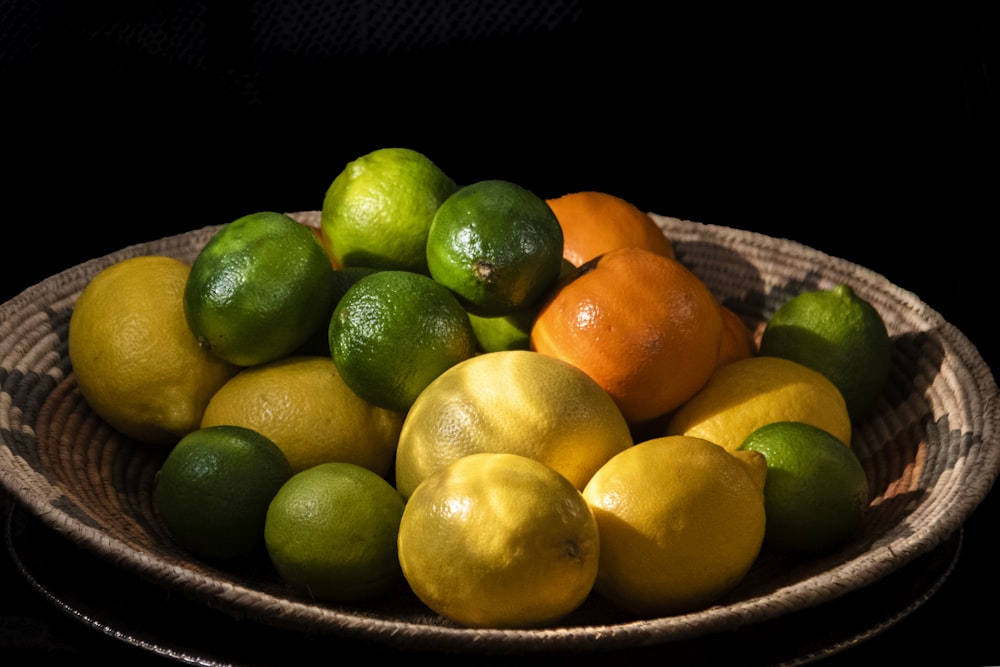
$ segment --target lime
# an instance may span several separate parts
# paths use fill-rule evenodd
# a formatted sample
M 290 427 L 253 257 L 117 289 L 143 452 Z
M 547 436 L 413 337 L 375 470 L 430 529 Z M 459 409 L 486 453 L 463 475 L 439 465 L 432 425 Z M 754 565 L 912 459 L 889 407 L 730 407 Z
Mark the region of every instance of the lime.
M 390 475 L 404 414 L 372 405 L 352 391 L 341 378 L 331 356 L 288 357 L 244 369 L 220 388 L 205 407 L 201 427 L 222 424 L 239 425 L 259 431 L 281 448 L 295 473 L 324 462 L 350 462 L 370 469 L 383 476 Z
M 864 516 L 869 500 L 869 488 L 865 471 L 854 451 L 828 432 L 809 424 L 798 422 L 776 422 L 759 428 L 746 437 L 739 449 L 760 452 L 767 461 L 767 475 L 764 489 L 767 524 L 765 542 L 769 547 L 802 554 L 815 554 L 828 551 L 841 544 L 854 533 Z
M 552 288 L 562 269 L 563 236 L 559 222 L 544 200 L 521 186 L 504 180 L 484 180 L 461 188 L 442 203 L 435 215 L 428 234 L 426 252 L 430 276 L 453 291 L 470 313 L 488 317 L 504 315 L 531 306 Z
M 534 304 L 506 315 L 485 317 L 469 312 L 469 318 L 481 352 L 489 352 L 508 350 L 527 350 L 531 348 L 531 329 L 544 303 L 543 299 Z M 572 273 L 575 267 L 567 260 L 562 259 L 560 278 Z
M 265 518 L 269 504 L 279 489 L 293 474 L 283 453 L 271 440 L 254 430 L 236 426 L 224 425 L 194 431 L 179 440 L 167 456 L 156 476 L 153 494 L 154 503 L 166 527 L 178 544 L 196 554 L 207 558 L 227 559 L 250 555 L 263 545 Z
M 178 259 L 160 256 L 139 256 L 116 263 L 100 271 L 85 287 L 74 307 L 68 330 L 68 352 L 77 385 L 92 410 L 119 432 L 140 442 L 172 445 L 185 435 L 198 428 L 205 407 L 211 397 L 239 368 L 213 356 L 199 346 L 186 321 L 183 308 L 183 295 L 190 268 Z
M 313 356 L 320 355 L 329 356 L 330 352 L 328 335 L 329 323 L 334 309 L 348 289 L 362 277 L 378 271 L 373 267 L 345 267 L 337 269 L 333 272 L 333 285 L 334 295 L 329 314 L 324 325 L 318 328 L 308 340 L 292 354 L 298 356 Z
M 335 308 L 329 327 L 329 349 L 343 380 L 360 396 L 376 406 L 405 412 L 424 388 L 447 368 L 475 354 L 476 342 L 466 311 L 449 290 L 427 276 L 407 271 L 383 270 L 364 277 L 348 289 Z
M 765 468 L 764 457 L 751 452 L 732 452 L 701 438 L 682 436 L 668 436 L 642 441 L 609 460 L 592 478 L 582 493 L 594 512 L 600 530 L 601 560 L 595 590 L 621 608 L 642 617 L 689 612 L 703 609 L 734 588 L 745 576 L 759 556 L 768 522 L 763 495 Z
M 241 366 L 250 366 L 282 357 L 302 346 L 316 331 L 328 324 L 335 296 L 332 267 L 328 256 L 310 229 L 286 215 L 272 212 L 258 212 L 240 218 L 222 227 L 202 249 L 193 263 L 184 294 L 184 310 L 188 324 L 200 343 L 216 357 Z
M 460 624 L 471 627 L 534 627 L 554 623 L 576 609 L 589 595 L 597 573 L 600 545 L 596 521 L 579 490 L 564 477 L 536 460 L 512 454 L 480 453 L 461 458 L 425 480 L 408 500 L 399 528 L 398 551 L 403 574 L 415 594 L 432 610 Z
M 381 148 L 350 161 L 333 181 L 325 194 L 321 214 L 321 229 L 335 263 L 340 267 L 361 266 L 428 273 L 425 251 L 428 231 L 434 215 L 442 202 L 457 189 L 455 182 L 424 154 L 408 148 Z
M 539 311 L 539 305 L 534 305 L 504 316 L 484 317 L 469 313 L 469 319 L 480 350 L 484 352 L 490 352 L 506 350 L 530 350 L 530 337 L 531 329 Z
M 396 542 L 404 505 L 402 498 L 386 480 L 366 468 L 348 463 L 331 462 L 318 465 L 295 474 L 276 493 L 266 513 L 264 536 L 267 552 L 276 571 L 282 579 L 316 599 L 340 602 L 362 602 L 387 594 L 403 582 L 398 560 Z
M 891 364 L 891 341 L 883 320 L 872 304 L 858 296 L 849 285 L 841 284 L 829 290 L 818 290 L 803 292 L 786 301 L 770 318 L 761 338 L 760 354 L 790 359 L 823 373 L 836 385 L 843 395 L 852 420 L 857 420 L 868 413 L 887 382 Z

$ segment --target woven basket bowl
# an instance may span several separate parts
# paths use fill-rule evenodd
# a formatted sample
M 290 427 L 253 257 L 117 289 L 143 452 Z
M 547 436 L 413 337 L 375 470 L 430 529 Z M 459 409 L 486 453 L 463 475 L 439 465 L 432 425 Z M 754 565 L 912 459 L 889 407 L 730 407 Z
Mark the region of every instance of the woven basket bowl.
M 143 254 L 170 255 L 190 262 L 219 227 L 210 227 L 127 248 L 66 270 L 23 292 L 0 308 L 0 482 L 46 525 L 118 566 L 225 613 L 282 628 L 367 639 L 405 649 L 492 653 L 610 649 L 657 644 L 705 636 L 810 608 L 871 584 L 937 546 L 958 529 L 991 489 L 1000 465 L 998 390 L 992 374 L 966 337 L 920 300 L 874 272 L 796 243 L 748 232 L 653 215 L 675 246 L 677 257 L 703 279 L 721 301 L 753 325 L 764 321 L 779 305 L 798 292 L 848 283 L 881 312 L 893 341 L 892 376 L 873 415 L 856 425 L 852 445 L 866 470 L 871 490 L 870 506 L 860 530 L 844 548 L 819 558 L 784 561 L 765 552 L 739 587 L 713 607 L 688 614 L 641 620 L 626 616 L 594 596 L 560 625 L 538 630 L 471 630 L 456 626 L 432 613 L 407 591 L 378 603 L 355 607 L 317 603 L 285 586 L 264 564 L 228 570 L 193 558 L 172 543 L 151 502 L 152 479 L 168 451 L 135 443 L 112 430 L 90 410 L 78 392 L 67 353 L 67 328 L 74 302 L 91 277 L 116 261 Z M 306 224 L 319 224 L 317 211 L 292 214 Z

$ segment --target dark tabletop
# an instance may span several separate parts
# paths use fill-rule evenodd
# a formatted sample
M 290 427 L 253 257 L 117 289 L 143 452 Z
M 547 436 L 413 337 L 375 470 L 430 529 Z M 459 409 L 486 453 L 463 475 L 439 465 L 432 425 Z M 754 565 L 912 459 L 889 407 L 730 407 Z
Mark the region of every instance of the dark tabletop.
M 907 14 L 723 11 L 696 16 L 664 8 L 631 12 L 610 2 L 385 3 L 378 13 L 354 3 L 256 3 L 235 11 L 197 0 L 164 3 L 76 3 L 0 1 L 0 110 L 4 128 L 2 195 L 4 274 L 0 296 L 3 301 L 60 270 L 127 245 L 228 221 L 253 211 L 319 209 L 326 187 L 347 161 L 384 145 L 420 149 L 460 183 L 495 177 L 515 181 L 545 197 L 586 189 L 610 191 L 656 213 L 787 237 L 875 270 L 915 294 L 968 335 L 992 368 L 1000 368 L 993 318 L 997 289 L 993 229 L 999 220 L 998 183 L 997 23 L 980 16 L 910 8 Z M 866 640 L 815 662 L 827 666 L 869 661 L 922 662 L 944 650 L 941 665 L 1000 664 L 994 609 L 1000 589 L 991 549 L 999 509 L 995 493 L 988 496 L 946 548 L 877 593 L 768 630 L 771 638 L 793 648 L 824 628 L 847 627 L 879 603 L 910 590 L 930 596 Z M 95 629 L 60 610 L 28 583 L 6 547 L 0 551 L 0 665 L 98 658 L 117 665 L 174 661 Z M 790 654 L 756 646 L 742 664 L 767 664 Z M 17 503 L 0 491 L 0 511 L 5 522 Z M 633 664 L 659 661 L 652 650 L 633 657 Z M 21 529 L 31 517 L 12 512 Z

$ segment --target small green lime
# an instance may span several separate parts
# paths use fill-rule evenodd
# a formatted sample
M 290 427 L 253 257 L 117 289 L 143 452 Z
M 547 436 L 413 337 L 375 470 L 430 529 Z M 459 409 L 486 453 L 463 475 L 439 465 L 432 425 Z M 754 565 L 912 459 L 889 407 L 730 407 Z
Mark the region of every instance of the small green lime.
M 882 317 L 872 304 L 858 296 L 850 286 L 841 283 L 830 290 L 818 290 L 803 292 L 786 301 L 770 318 L 761 338 L 760 355 L 781 357 L 798 362 L 827 376 L 843 394 L 852 422 L 868 414 L 889 378 L 891 362 L 891 341 Z
M 749 434 L 738 449 L 762 453 L 767 464 L 764 492 L 767 523 L 764 543 L 779 550 L 803 554 L 814 554 L 826 552 L 840 545 L 854 533 L 863 519 L 869 500 L 869 488 L 866 473 L 857 456 L 850 447 L 820 428 L 801 422 L 775 422 L 759 428 Z
M 292 354 L 295 356 L 329 356 L 330 352 L 328 335 L 329 323 L 334 309 L 348 289 L 361 278 L 379 270 L 371 267 L 344 267 L 334 270 L 333 275 L 334 297 L 330 309 L 330 313 L 323 326 L 319 327 L 307 341 Z
M 467 314 L 453 294 L 446 288 L 425 275 L 404 271 L 383 270 L 364 277 L 348 289 L 335 308 L 329 327 L 329 349 L 343 380 L 360 396 L 372 404 L 392 410 L 406 411 L 424 388 L 446 369 L 476 353 L 476 340 Z
M 332 265 L 326 251 L 310 229 L 286 215 L 273 212 L 258 212 L 240 218 L 222 227 L 202 249 L 193 262 L 184 293 L 184 311 L 189 326 L 201 345 L 218 358 L 240 366 L 251 366 L 286 356 L 304 344 L 315 332 L 328 324 L 335 296 Z
M 469 312 L 469 318 L 480 349 L 484 352 L 507 350 L 529 350 L 531 345 L 530 336 L 532 327 L 545 300 L 544 298 L 527 307 L 502 316 L 484 317 Z M 560 278 L 574 271 L 575 267 L 567 260 L 563 259 L 561 265 Z
M 179 440 L 167 456 L 156 477 L 153 496 L 156 507 L 169 532 L 181 546 L 200 556 L 222 559 L 246 556 L 263 546 L 265 518 L 269 504 L 279 489 L 292 475 L 292 470 L 282 450 L 272 441 L 255 430 L 237 426 L 222 425 L 196 430 Z
M 340 267 L 362 266 L 427 273 L 425 250 L 428 231 L 437 207 L 458 188 L 453 180 L 423 153 L 407 148 L 381 148 L 349 162 L 333 181 L 325 194 L 321 214 L 321 229 L 335 263 Z
M 461 188 L 442 203 L 434 217 L 427 238 L 427 262 L 431 277 L 453 291 L 470 313 L 486 317 L 506 315 L 537 303 L 554 286 L 562 267 L 563 237 L 559 222 L 545 200 L 519 185 L 504 180 L 485 180 Z
M 284 580 L 316 599 L 340 602 L 366 601 L 388 593 L 403 582 L 397 554 L 397 537 L 404 506 L 403 498 L 387 481 L 367 468 L 348 463 L 331 462 L 317 465 L 295 474 L 276 493 L 267 511 L 264 538 L 268 554 L 275 569 Z

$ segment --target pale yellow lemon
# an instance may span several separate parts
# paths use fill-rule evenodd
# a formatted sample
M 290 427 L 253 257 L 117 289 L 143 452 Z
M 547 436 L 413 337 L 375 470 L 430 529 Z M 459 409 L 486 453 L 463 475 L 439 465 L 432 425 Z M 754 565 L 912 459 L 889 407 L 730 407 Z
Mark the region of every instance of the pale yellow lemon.
M 224 424 L 241 426 L 255 430 L 271 439 L 284 453 L 295 473 L 325 462 L 346 462 L 364 467 L 384 477 L 390 473 L 396 445 L 404 414 L 372 405 L 353 392 L 342 380 L 331 357 L 303 356 L 287 358 L 244 369 L 219 389 L 209 402 L 204 412 L 202 427 Z
M 730 452 L 701 438 L 674 436 L 646 440 L 612 458 L 594 475 L 583 492 L 595 515 L 600 532 L 601 548 L 600 567 L 595 589 L 616 605 L 640 618 L 702 610 L 730 591 L 746 576 L 759 554 L 765 533 L 766 518 L 763 493 L 766 465 L 763 455 L 751 451 Z
M 116 430 L 138 441 L 156 444 L 173 444 L 199 427 L 204 409 L 212 396 L 239 368 L 217 359 L 200 347 L 185 318 L 183 307 L 183 295 L 190 267 L 176 258 L 149 255 L 126 259 L 101 270 L 86 286 L 76 302 L 69 324 L 68 351 L 77 385 L 90 407 Z
M 751 432 L 766 424 L 782 421 L 804 422 L 827 431 L 847 445 L 851 443 L 852 427 L 845 400 L 835 385 L 824 375 L 796 362 L 778 357 L 754 356 L 733 362 L 718 368 L 702 388 L 673 414 L 668 423 L 665 434 L 701 437 L 731 450 L 737 449 Z
M 585 373 L 567 362 L 531 351 L 509 350 L 477 355 L 446 370 L 421 392 L 408 412 L 401 431 L 396 456 L 395 472 L 396 486 L 408 498 L 421 481 L 457 459 L 473 453 L 486 452 L 517 454 L 538 460 L 563 475 L 581 490 L 592 474 L 612 456 L 632 445 L 630 429 L 610 396 Z
M 513 454 L 481 453 L 465 456 L 427 478 L 408 499 L 399 527 L 398 552 L 401 569 L 412 590 L 429 608 L 464 626 L 498 628 L 539 626 L 554 623 L 576 609 L 588 597 L 598 572 L 600 541 L 595 518 L 579 490 L 564 477 L 538 461 Z

